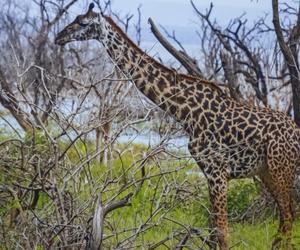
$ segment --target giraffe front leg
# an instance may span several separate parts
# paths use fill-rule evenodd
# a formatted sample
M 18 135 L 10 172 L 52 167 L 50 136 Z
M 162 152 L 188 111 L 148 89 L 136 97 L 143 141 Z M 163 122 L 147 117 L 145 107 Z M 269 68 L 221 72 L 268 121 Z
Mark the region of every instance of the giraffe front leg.
M 229 250 L 228 237 L 228 218 L 227 205 L 227 201 L 228 181 L 225 175 L 216 175 L 216 174 L 212 177 L 208 177 L 208 182 L 210 199 L 211 203 L 211 223 L 210 227 L 211 231 L 211 244 L 212 242 L 211 249 L 217 249 L 218 244 L 221 250 Z

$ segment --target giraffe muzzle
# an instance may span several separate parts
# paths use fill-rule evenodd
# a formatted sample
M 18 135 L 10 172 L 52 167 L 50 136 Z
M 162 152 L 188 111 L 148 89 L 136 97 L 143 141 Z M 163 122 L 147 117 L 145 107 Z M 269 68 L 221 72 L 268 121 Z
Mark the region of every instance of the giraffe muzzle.
M 56 37 L 54 43 L 61 46 L 65 45 L 66 43 L 65 39 L 61 36 L 63 35 L 60 35 L 60 32 Z

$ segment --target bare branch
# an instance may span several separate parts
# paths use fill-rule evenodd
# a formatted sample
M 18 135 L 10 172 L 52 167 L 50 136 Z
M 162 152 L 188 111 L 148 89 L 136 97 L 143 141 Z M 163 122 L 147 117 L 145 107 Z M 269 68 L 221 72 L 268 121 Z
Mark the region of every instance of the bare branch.
M 189 74 L 196 75 L 200 77 L 202 77 L 203 76 L 201 71 L 198 67 L 194 60 L 191 59 L 188 55 L 181 51 L 179 51 L 172 46 L 162 35 L 159 31 L 154 23 L 150 17 L 148 20 L 148 21 L 151 26 L 151 30 L 152 32 L 163 46 L 183 65 L 185 67 Z

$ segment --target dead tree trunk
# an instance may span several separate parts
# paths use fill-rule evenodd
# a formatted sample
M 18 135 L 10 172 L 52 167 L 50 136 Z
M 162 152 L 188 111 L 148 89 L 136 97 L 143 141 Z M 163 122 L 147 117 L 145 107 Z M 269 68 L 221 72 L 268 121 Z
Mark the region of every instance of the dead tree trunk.
M 300 2 L 299 4 L 296 23 L 291 29 L 290 34 L 286 42 L 285 40 L 280 22 L 278 0 L 272 0 L 273 18 L 273 22 L 276 35 L 279 45 L 289 72 L 291 86 L 292 88 L 292 97 L 293 101 L 294 115 L 295 122 L 300 126 L 300 71 L 298 58 L 300 37 Z

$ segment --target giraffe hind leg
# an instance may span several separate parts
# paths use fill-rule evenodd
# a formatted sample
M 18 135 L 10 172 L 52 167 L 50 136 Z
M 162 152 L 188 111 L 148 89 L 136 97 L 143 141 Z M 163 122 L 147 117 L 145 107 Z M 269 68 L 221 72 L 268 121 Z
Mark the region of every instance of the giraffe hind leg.
M 297 212 L 299 208 L 298 201 L 297 203 L 296 196 L 294 190 L 292 190 L 291 195 L 290 201 L 291 200 L 290 204 L 290 208 L 292 215 L 293 222 L 296 218 L 297 214 Z
M 281 171 L 284 168 L 277 168 L 276 166 L 268 165 L 268 169 L 261 174 L 261 178 L 263 182 L 274 198 L 278 206 L 280 215 L 279 216 L 279 227 L 278 232 L 274 240 L 272 245 L 272 249 L 282 249 L 287 250 L 292 249 L 291 243 L 292 231 L 293 216 L 292 203 L 293 201 L 291 195 L 291 184 L 294 176 L 288 174 Z

